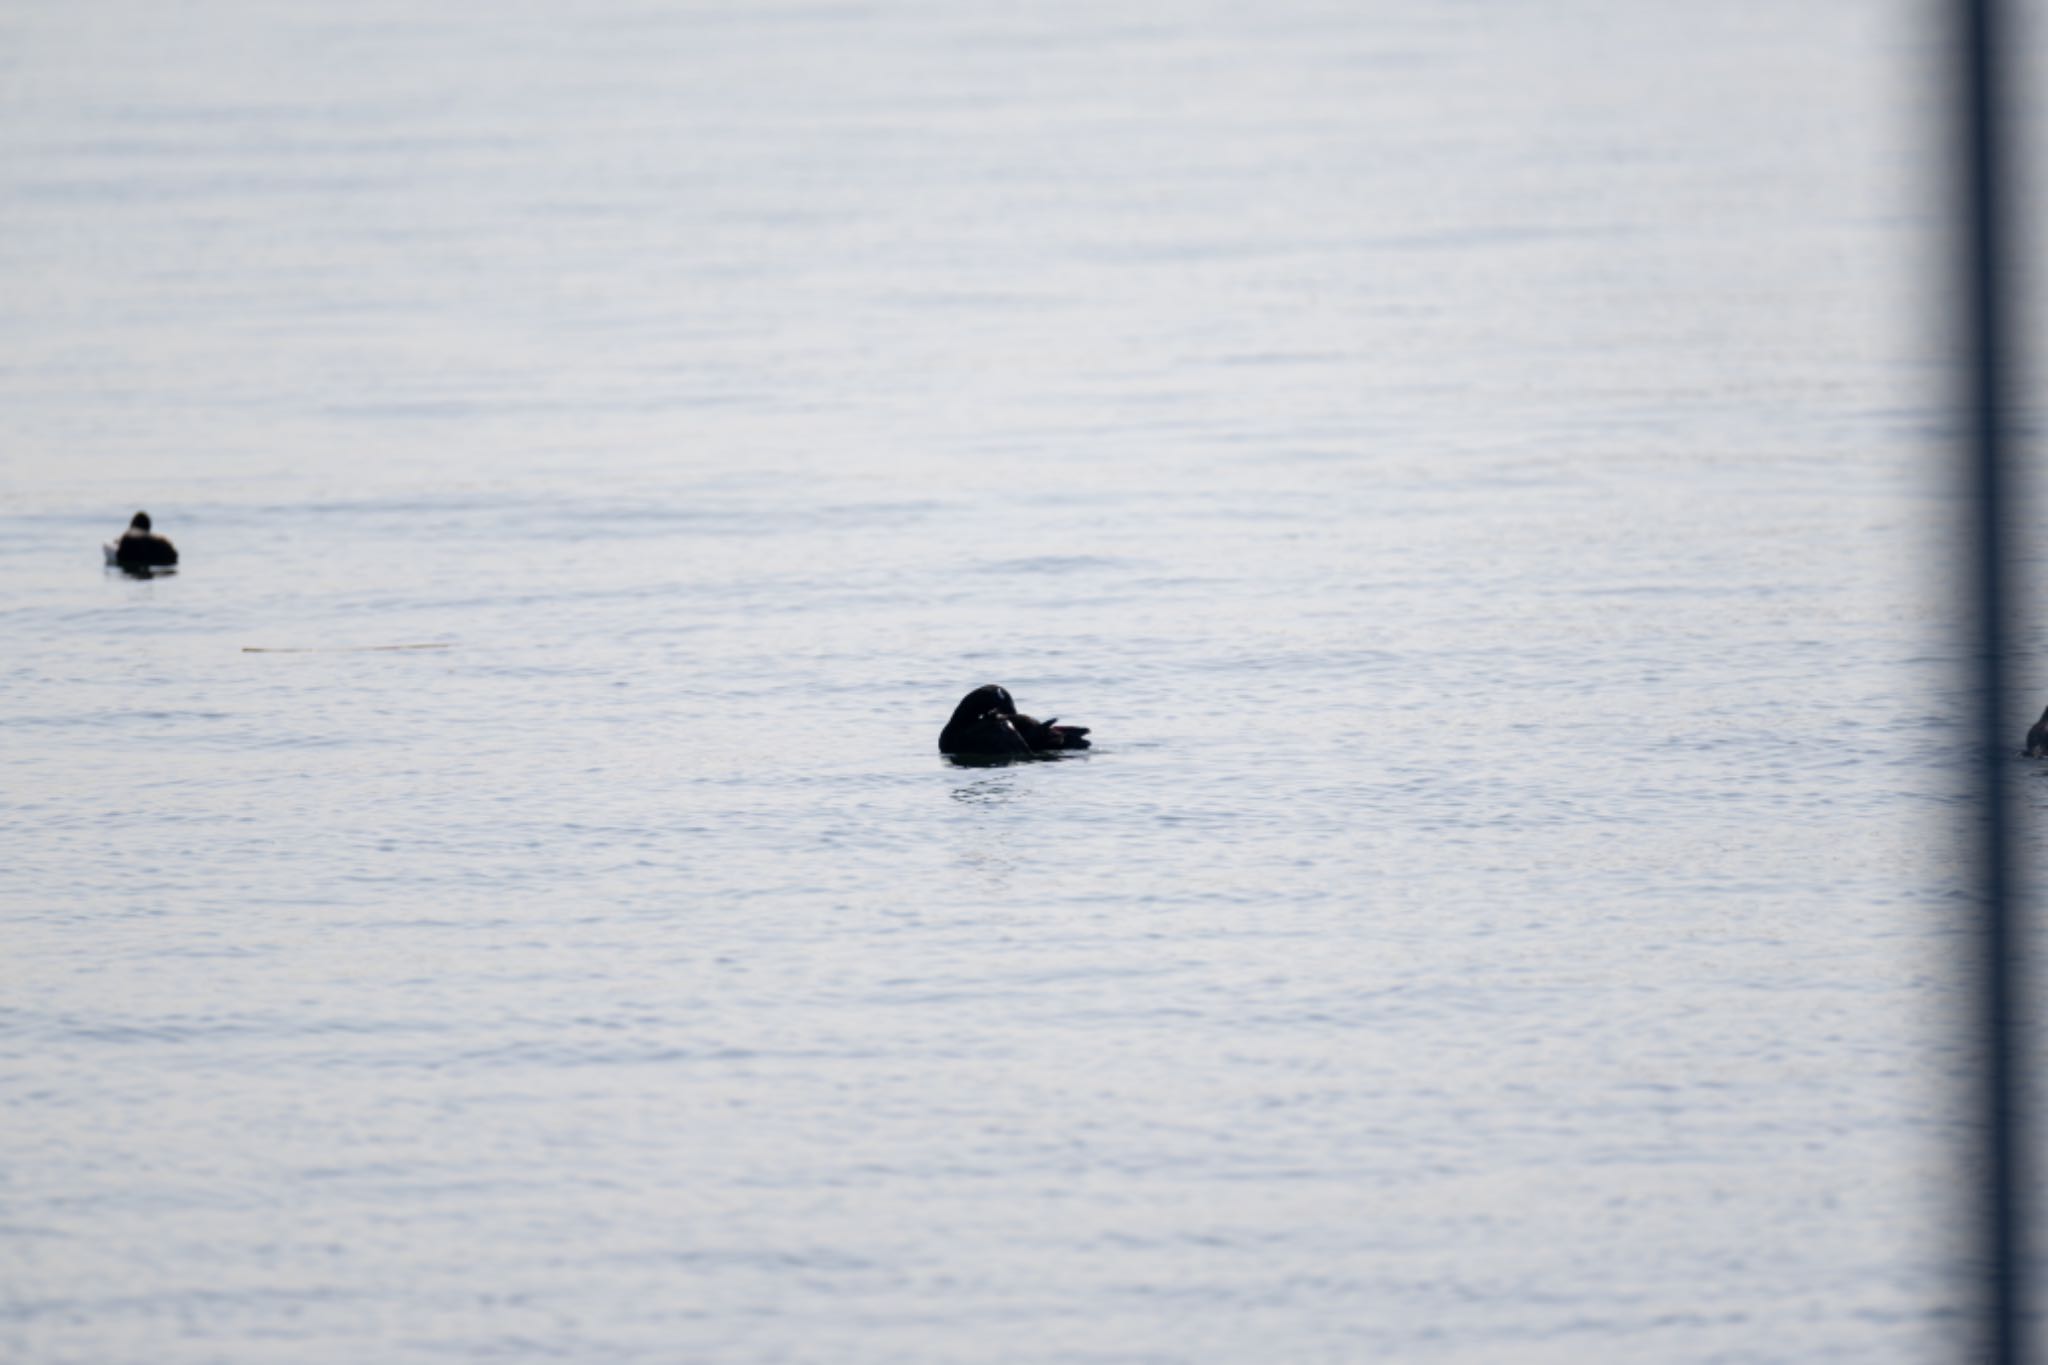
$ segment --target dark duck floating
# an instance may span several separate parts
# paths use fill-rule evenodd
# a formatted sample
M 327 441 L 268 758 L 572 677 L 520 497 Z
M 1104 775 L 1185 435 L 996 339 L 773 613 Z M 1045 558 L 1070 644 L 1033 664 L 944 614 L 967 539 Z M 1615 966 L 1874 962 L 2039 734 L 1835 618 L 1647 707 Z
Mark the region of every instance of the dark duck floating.
M 960 702 L 939 737 L 940 753 L 967 760 L 1008 760 L 1049 756 L 1058 752 L 1091 748 L 1087 727 L 1057 724 L 1053 719 L 1040 721 L 1018 712 L 1008 691 L 999 685 L 987 685 L 973 690 Z
M 2027 732 L 2024 756 L 2031 758 L 2041 758 L 2048 757 L 2048 710 L 2044 710 L 2042 717 Z
M 138 511 L 132 519 L 129 527 L 118 540 L 104 545 L 107 565 L 137 576 L 150 576 L 154 571 L 172 568 L 178 563 L 178 552 L 170 540 L 153 532 L 151 520 L 147 513 Z

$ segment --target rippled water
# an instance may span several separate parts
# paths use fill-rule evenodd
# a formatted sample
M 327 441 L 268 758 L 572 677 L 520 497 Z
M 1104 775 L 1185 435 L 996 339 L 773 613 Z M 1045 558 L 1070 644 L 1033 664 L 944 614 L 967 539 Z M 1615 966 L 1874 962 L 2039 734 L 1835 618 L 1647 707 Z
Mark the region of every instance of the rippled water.
M 1932 353 L 1919 321 L 1931 261 L 1929 38 L 1905 4 L 1284 4 L 270 5 L 17 7 L 0 21 L 0 639 L 0 913 L 0 1353 L 13 1360 L 1923 1360 L 1955 1351 L 1955 733 Z M 985 680 L 1096 733 L 1097 749 L 1063 763 L 966 771 L 933 752 L 952 702 Z M 185 552 L 177 575 L 140 583 L 100 569 L 98 548 L 141 506 Z

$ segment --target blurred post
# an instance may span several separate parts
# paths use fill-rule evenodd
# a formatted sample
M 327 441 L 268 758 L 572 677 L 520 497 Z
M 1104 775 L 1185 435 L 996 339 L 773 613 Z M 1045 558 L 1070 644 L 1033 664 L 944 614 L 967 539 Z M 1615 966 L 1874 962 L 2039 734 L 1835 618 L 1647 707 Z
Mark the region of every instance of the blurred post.
M 2025 1231 L 2017 1010 L 2022 998 L 2009 814 L 2002 771 L 2012 743 L 2004 732 L 2007 599 L 2004 521 L 2011 335 L 2003 282 L 2016 279 L 2006 255 L 2008 248 L 2000 0 L 1959 0 L 1961 29 L 1956 80 L 1962 139 L 1959 235 L 1963 250 L 1964 296 L 1959 332 L 1964 352 L 1966 460 L 1974 501 L 1974 570 L 1977 606 L 1975 646 L 1983 842 L 1980 852 L 1982 932 L 1983 1165 L 1981 1254 L 1986 1272 L 1983 1360 L 2015 1365 L 2026 1359 L 2021 1271 Z

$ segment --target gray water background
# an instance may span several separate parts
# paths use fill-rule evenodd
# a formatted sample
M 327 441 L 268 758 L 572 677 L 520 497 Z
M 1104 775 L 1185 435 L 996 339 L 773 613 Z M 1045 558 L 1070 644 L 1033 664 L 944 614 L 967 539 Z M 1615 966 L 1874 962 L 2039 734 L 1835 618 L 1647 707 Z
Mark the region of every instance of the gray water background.
M 1055 4 L 103 4 L 0 13 L 0 1355 L 12 1361 L 1947 1360 L 1961 1340 L 1958 739 L 1940 432 L 1936 34 L 1903 2 Z M 1099 740 L 1082 759 L 991 771 L 944 765 L 933 738 L 960 693 L 992 679 Z M 139 583 L 101 570 L 98 546 L 141 506 L 185 551 L 177 576 Z

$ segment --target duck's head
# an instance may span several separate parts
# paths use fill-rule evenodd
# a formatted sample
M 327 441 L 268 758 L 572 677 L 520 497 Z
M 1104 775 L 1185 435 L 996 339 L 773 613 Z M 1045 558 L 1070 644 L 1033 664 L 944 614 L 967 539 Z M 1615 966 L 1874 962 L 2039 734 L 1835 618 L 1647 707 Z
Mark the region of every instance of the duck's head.
M 998 685 L 990 684 L 975 689 L 962 699 L 954 712 L 953 721 L 957 723 L 969 722 L 992 712 L 1009 718 L 1016 715 L 1013 699 L 1006 689 Z
M 130 529 L 143 532 L 149 532 L 153 526 L 148 514 L 143 511 L 137 511 L 131 520 Z

